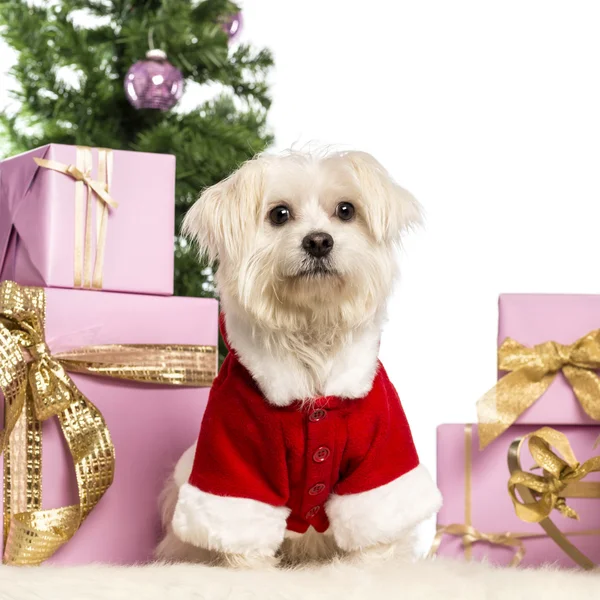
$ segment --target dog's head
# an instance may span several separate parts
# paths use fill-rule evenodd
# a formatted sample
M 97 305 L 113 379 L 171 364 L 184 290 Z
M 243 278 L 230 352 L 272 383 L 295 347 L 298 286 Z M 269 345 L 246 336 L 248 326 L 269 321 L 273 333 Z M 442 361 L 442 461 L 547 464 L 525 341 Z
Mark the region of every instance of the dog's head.
M 333 324 L 342 320 L 348 325 L 354 326 L 369 318 L 385 301 L 390 292 L 395 273 L 395 246 L 400 240 L 403 231 L 420 220 L 420 209 L 416 200 L 393 181 L 383 167 L 370 155 L 360 152 L 342 152 L 319 157 L 298 153 L 281 156 L 262 155 L 246 163 L 227 179 L 205 190 L 184 219 L 184 232 L 196 239 L 201 249 L 213 260 L 219 260 L 218 285 L 224 301 L 234 300 L 257 319 L 276 327 L 290 327 L 304 318 Z

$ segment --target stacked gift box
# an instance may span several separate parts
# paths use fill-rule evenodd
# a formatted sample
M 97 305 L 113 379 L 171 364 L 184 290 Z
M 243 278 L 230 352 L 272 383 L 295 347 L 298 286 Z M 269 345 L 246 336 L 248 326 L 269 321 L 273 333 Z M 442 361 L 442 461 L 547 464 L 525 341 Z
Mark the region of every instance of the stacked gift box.
M 436 554 L 490 562 L 499 565 L 580 567 L 590 569 L 600 560 L 600 513 L 597 508 L 600 495 L 600 462 L 595 447 L 600 434 L 600 381 L 597 371 L 600 367 L 600 296 L 512 294 L 501 296 L 499 301 L 498 384 L 477 402 L 478 424 L 441 425 L 437 432 L 438 453 L 437 479 L 444 498 L 444 505 L 438 516 L 438 530 L 433 550 Z
M 196 437 L 217 365 L 217 304 L 215 300 L 173 297 L 173 257 L 175 159 L 171 156 L 52 144 L 0 162 L 0 397 L 0 417 L 5 424 L 0 476 L 3 558 L 9 564 L 143 563 L 150 560 L 161 533 L 158 497 L 176 461 Z

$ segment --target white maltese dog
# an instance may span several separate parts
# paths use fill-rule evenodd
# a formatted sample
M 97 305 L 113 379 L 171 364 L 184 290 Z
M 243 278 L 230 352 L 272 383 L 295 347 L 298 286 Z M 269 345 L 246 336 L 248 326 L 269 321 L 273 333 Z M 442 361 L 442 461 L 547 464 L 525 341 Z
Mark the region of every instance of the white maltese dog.
M 165 491 L 163 507 L 166 535 L 156 552 L 159 558 L 241 566 L 288 564 L 345 556 L 388 555 L 408 540 L 414 527 L 439 509 L 442 497 L 419 459 L 398 397 L 377 356 L 386 306 L 396 275 L 396 248 L 404 231 L 420 219 L 419 203 L 393 180 L 376 160 L 363 152 L 342 152 L 318 156 L 296 152 L 277 157 L 263 155 L 245 164 L 229 178 L 206 190 L 185 218 L 184 229 L 213 260 L 218 260 L 217 284 L 222 304 L 221 329 L 230 351 L 213 386 L 197 443 L 182 456 Z

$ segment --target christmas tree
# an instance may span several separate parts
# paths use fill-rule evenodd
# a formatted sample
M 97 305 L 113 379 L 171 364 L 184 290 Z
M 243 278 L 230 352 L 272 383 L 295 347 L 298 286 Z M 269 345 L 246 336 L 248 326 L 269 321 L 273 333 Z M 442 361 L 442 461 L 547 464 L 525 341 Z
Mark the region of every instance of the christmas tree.
M 0 0 L 0 36 L 17 52 L 17 62 L 11 71 L 19 86 L 14 93 L 18 108 L 14 114 L 0 114 L 0 135 L 8 155 L 34 148 L 51 142 L 150 152 L 175 154 L 177 159 L 175 255 L 175 291 L 176 295 L 215 296 L 212 267 L 197 260 L 196 251 L 179 235 L 181 220 L 202 189 L 224 178 L 241 163 L 272 143 L 265 123 L 269 100 L 266 79 L 273 60 L 268 50 L 257 50 L 247 45 L 230 47 L 226 22 L 240 10 L 234 3 L 223 0 Z M 144 59 L 150 45 L 164 51 L 171 63 L 182 72 L 190 95 L 199 86 L 218 87 L 218 95 L 195 106 L 165 111 L 133 108 L 124 91 L 124 80 L 129 69 L 137 61 Z

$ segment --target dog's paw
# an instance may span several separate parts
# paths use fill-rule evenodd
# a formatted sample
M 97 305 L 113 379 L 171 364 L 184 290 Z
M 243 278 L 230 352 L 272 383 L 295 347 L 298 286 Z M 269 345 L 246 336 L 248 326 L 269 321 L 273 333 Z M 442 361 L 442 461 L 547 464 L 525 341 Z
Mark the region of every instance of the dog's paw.
M 173 533 L 172 529 L 169 525 L 165 534 L 155 550 L 154 554 L 154 558 L 158 561 L 166 563 L 194 563 L 213 564 L 215 560 L 215 553 L 206 549 L 193 546 L 193 545 L 183 542 Z
M 219 563 L 223 566 L 235 569 L 246 570 L 268 570 L 276 568 L 279 562 L 279 559 L 273 556 L 267 556 L 255 554 L 243 554 L 221 553 Z
M 412 544 L 405 542 L 398 542 L 387 544 L 378 544 L 350 552 L 347 555 L 348 559 L 355 563 L 361 564 L 392 560 L 403 560 L 410 561 L 415 558 L 414 550 Z

